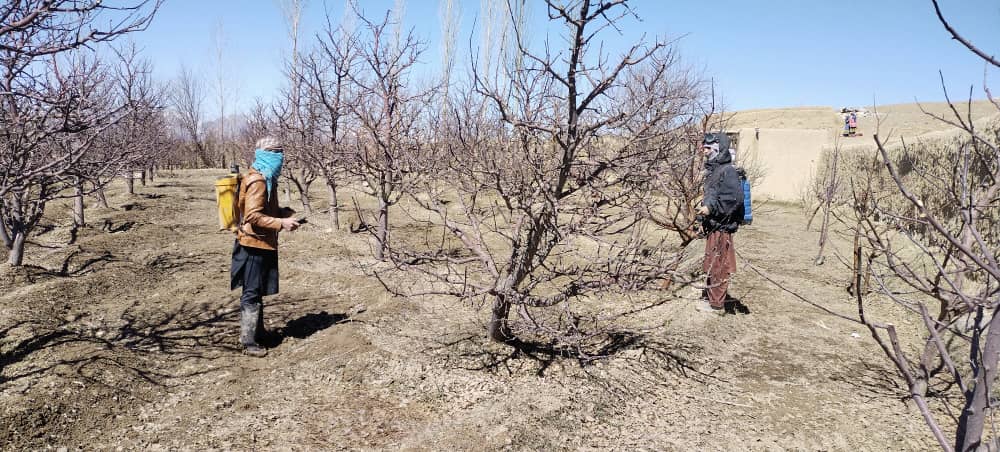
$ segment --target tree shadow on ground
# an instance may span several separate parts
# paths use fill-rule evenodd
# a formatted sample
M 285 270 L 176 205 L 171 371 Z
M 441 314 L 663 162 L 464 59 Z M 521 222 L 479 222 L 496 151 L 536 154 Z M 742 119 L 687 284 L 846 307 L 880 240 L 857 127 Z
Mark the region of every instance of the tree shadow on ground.
M 135 210 L 137 211 L 146 210 L 147 207 L 137 202 L 127 203 L 120 206 L 121 209 L 125 211 L 131 211 Z
M 105 220 L 104 224 L 101 230 L 113 234 L 118 233 L 127 232 L 134 228 L 138 223 L 134 221 L 124 221 L 116 225 L 111 220 Z
M 515 339 L 499 344 L 492 344 L 481 334 L 471 334 L 449 341 L 441 341 L 423 351 L 443 356 L 446 360 L 446 365 L 469 370 L 512 375 L 522 372 L 524 362 L 530 363 L 529 369 L 537 376 L 545 377 L 555 363 L 569 363 L 584 370 L 584 374 L 597 378 L 588 371 L 598 364 L 617 360 L 634 375 L 648 375 L 652 380 L 669 376 L 685 378 L 701 382 L 712 380 L 723 381 L 709 373 L 699 370 L 700 364 L 690 357 L 698 354 L 702 349 L 698 346 L 677 341 L 671 342 L 643 332 L 620 330 L 606 333 L 599 339 L 584 347 L 569 347 L 529 340 Z
M 902 400 L 909 397 L 908 391 L 899 379 L 896 372 L 883 363 L 877 363 L 858 358 L 853 358 L 849 361 L 844 361 L 837 370 L 829 375 L 830 380 L 844 383 L 855 388 L 857 396 L 870 400 L 880 398 L 890 398 Z
M 215 302 L 171 302 L 166 309 L 156 300 L 133 301 L 121 315 L 105 318 L 96 313 L 85 314 L 24 312 L 25 318 L 14 322 L 0 318 L 0 393 L 10 390 L 30 396 L 28 403 L 0 416 L 0 444 L 19 438 L 23 431 L 38 432 L 41 424 L 47 434 L 62 435 L 87 423 L 92 430 L 102 428 L 108 419 L 90 417 L 85 423 L 71 417 L 51 416 L 50 407 L 58 405 L 60 412 L 89 413 L 103 411 L 126 414 L 139 403 L 160 403 L 165 395 L 201 381 L 233 380 L 240 368 L 251 362 L 241 355 L 238 343 L 239 320 L 239 301 L 231 297 L 219 297 Z M 333 314 L 323 311 L 300 315 L 314 301 L 329 303 L 328 299 L 302 299 L 285 297 L 267 302 L 274 320 L 297 316 L 279 329 L 281 337 L 304 338 L 348 320 L 351 314 Z M 67 391 L 50 392 L 58 385 L 66 386 Z
M 137 299 L 118 318 L 97 324 L 88 323 L 85 318 L 79 321 L 56 320 L 57 316 L 14 323 L 0 331 L 0 385 L 57 369 L 75 369 L 76 374 L 83 368 L 101 364 L 116 367 L 107 371 L 123 370 L 157 386 L 170 387 L 173 381 L 219 370 L 222 366 L 212 362 L 238 355 L 238 301 L 230 300 L 217 304 L 185 302 L 170 310 L 150 310 L 150 305 L 140 305 Z M 290 301 L 275 301 L 271 306 L 280 307 Z M 43 350 L 48 352 L 43 356 L 31 358 Z M 20 363 L 16 371 L 10 368 Z M 15 331 L 17 337 L 10 337 Z
M 44 278 L 74 277 L 78 277 L 93 273 L 107 264 L 122 261 L 111 253 L 106 251 L 96 254 L 91 252 L 89 256 L 85 256 L 88 252 L 80 248 L 69 253 L 63 260 L 58 269 L 53 269 L 31 264 L 26 264 L 12 271 L 21 273 L 28 282 L 33 284 Z M 80 263 L 74 263 L 75 258 L 83 256 L 84 258 Z
M 872 362 L 856 357 L 849 361 L 844 361 L 841 367 L 829 376 L 831 380 L 844 383 L 855 388 L 855 396 L 865 402 L 869 402 L 879 399 L 890 399 L 905 402 L 912 399 L 911 395 L 897 372 L 884 362 Z M 933 400 L 942 409 L 942 413 L 957 424 L 964 402 L 961 392 L 956 383 L 950 378 L 942 378 L 941 369 L 937 369 L 938 378 L 932 378 L 931 383 L 927 389 L 926 397 Z
M 163 183 L 157 183 L 149 185 L 154 188 L 167 188 L 190 189 L 201 189 L 203 187 L 188 183 L 176 182 L 167 182 Z
M 194 254 L 187 254 L 172 252 L 167 252 L 157 255 L 145 264 L 148 267 L 167 274 L 171 274 L 183 271 L 188 271 L 193 268 L 203 268 L 213 262 L 218 261 L 219 256 L 224 256 L 226 252 L 215 250 Z
M 676 335 L 668 335 L 662 326 L 647 328 L 625 326 L 632 316 L 685 300 L 681 293 L 690 290 L 690 284 L 679 282 L 671 287 L 671 292 L 639 304 L 633 305 L 618 313 L 574 318 L 579 340 L 564 341 L 523 334 L 502 343 L 491 342 L 485 335 L 485 325 L 470 323 L 465 325 L 478 331 L 456 334 L 452 331 L 431 331 L 406 338 L 426 344 L 422 351 L 444 361 L 443 366 L 467 370 L 512 375 L 530 373 L 540 377 L 550 374 L 553 367 L 565 368 L 567 364 L 583 370 L 577 374 L 589 375 L 589 370 L 607 363 L 626 368 L 631 374 L 649 376 L 653 379 L 669 376 L 705 382 L 712 380 L 718 382 L 724 381 L 716 376 L 717 367 L 708 372 L 700 369 L 705 366 L 694 358 L 701 353 L 702 347 Z
M 58 436 L 84 425 L 88 428 L 99 428 L 111 418 L 94 417 L 80 418 L 45 415 L 49 406 L 56 406 L 61 413 L 123 413 L 136 403 L 149 403 L 161 400 L 165 392 L 203 375 L 220 375 L 231 366 L 232 361 L 215 361 L 233 353 L 227 340 L 213 329 L 216 324 L 229 323 L 231 313 L 183 307 L 176 312 L 143 314 L 132 306 L 122 317 L 98 325 L 90 319 L 67 315 L 62 316 L 33 312 L 34 318 L 13 323 L 0 330 L 0 392 L 11 391 L 29 396 L 25 403 L 0 416 L 0 444 L 24 438 L 22 432 L 43 432 Z M 51 391 L 62 386 L 66 391 Z M 32 413 L 43 413 L 41 419 Z
M 12 380 L 37 373 L 33 372 L 13 377 L 5 376 L 4 370 L 9 366 L 20 362 L 35 352 L 63 343 L 71 333 L 56 327 L 40 334 L 28 335 L 15 341 L 6 340 L 0 344 L 0 385 Z M 0 340 L 8 339 L 10 333 L 18 329 L 31 327 L 34 322 L 20 321 L 0 330 Z

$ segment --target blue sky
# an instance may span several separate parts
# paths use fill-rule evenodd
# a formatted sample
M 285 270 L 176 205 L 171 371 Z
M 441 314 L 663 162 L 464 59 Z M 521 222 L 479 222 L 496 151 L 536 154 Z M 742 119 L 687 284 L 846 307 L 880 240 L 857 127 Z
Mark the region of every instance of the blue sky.
M 611 30 L 602 35 L 606 50 L 618 51 L 641 36 L 675 38 L 683 60 L 706 77 L 714 78 L 729 110 L 810 105 L 838 106 L 880 104 L 943 100 L 937 70 L 942 70 L 953 98 L 967 97 L 970 85 L 976 98 L 983 98 L 984 63 L 951 38 L 936 19 L 930 0 L 754 1 L 670 1 L 644 0 L 629 2 L 642 20 L 626 19 L 621 35 Z M 282 83 L 281 62 L 291 49 L 285 24 L 276 0 L 167 0 L 148 30 L 132 37 L 154 63 L 159 78 L 172 78 L 183 63 L 211 82 L 217 75 L 214 38 L 221 27 L 224 38 L 223 66 L 238 94 L 238 105 L 245 108 L 257 97 L 270 99 Z M 943 12 L 956 28 L 989 54 L 1000 54 L 1000 0 L 940 0 Z M 405 3 L 404 21 L 428 46 L 422 60 L 427 73 L 439 68 L 440 21 L 438 0 L 411 0 Z M 327 8 L 337 21 L 343 10 L 343 0 L 309 0 L 303 17 L 302 46 L 307 46 L 323 22 Z M 459 71 L 468 60 L 469 35 L 480 11 L 481 0 L 459 0 L 462 17 L 459 44 Z M 528 0 L 533 14 L 531 41 L 541 42 L 547 32 L 555 45 L 560 27 L 545 25 L 545 8 L 540 0 Z M 379 16 L 398 2 L 393 0 L 358 0 L 367 14 Z M 1000 93 L 1000 71 L 989 69 L 987 83 Z

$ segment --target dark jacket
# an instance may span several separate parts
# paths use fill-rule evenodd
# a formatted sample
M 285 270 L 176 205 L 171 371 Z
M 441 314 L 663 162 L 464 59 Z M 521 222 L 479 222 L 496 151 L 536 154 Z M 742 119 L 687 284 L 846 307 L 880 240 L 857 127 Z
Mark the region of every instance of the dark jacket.
M 703 204 L 709 208 L 709 214 L 703 219 L 703 228 L 707 234 L 719 230 L 729 233 L 736 232 L 742 220 L 743 191 L 739 176 L 736 169 L 732 164 L 732 156 L 727 147 L 719 151 L 718 155 L 705 163 L 704 196 Z

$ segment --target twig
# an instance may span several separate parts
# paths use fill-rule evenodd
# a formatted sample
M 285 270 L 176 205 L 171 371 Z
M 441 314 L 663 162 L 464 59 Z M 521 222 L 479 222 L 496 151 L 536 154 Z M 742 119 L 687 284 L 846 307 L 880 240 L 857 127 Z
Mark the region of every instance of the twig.
M 708 402 L 733 406 L 751 409 L 754 408 L 753 406 L 739 403 L 722 400 L 711 399 L 688 394 L 687 397 L 704 402 Z M 752 418 L 756 418 L 753 416 L 748 414 Z
M 861 324 L 860 320 L 836 312 L 822 306 L 808 299 L 796 292 L 789 289 L 783 284 L 775 280 L 754 264 L 737 250 L 737 255 L 742 259 L 746 261 L 745 265 L 748 267 L 760 276 L 780 289 L 788 293 L 802 301 L 814 307 L 823 311 L 828 314 L 842 319 Z

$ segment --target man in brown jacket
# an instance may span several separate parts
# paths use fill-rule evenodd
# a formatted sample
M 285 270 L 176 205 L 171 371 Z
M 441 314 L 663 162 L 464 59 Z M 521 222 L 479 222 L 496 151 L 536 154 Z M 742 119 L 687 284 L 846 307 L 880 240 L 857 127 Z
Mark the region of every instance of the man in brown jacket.
M 264 333 L 262 297 L 278 293 L 278 234 L 280 230 L 293 231 L 299 227 L 299 222 L 291 217 L 295 212 L 290 208 L 279 208 L 277 201 L 277 182 L 283 160 L 283 149 L 278 140 L 271 136 L 258 140 L 255 152 L 255 160 L 250 170 L 242 179 L 238 201 L 241 218 L 233 251 L 231 271 L 231 290 L 242 285 L 240 329 L 240 340 L 245 354 L 256 357 L 266 356 L 267 352 L 259 343 Z

